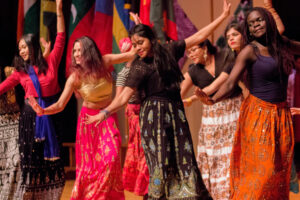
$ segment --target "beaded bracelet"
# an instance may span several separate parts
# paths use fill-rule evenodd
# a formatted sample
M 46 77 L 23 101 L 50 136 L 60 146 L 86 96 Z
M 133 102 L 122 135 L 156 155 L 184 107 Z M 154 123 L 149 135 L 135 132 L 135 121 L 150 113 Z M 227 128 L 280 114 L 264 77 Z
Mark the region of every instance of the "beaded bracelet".
M 104 116 L 106 120 L 109 116 L 110 114 L 111 113 L 107 110 L 104 109 L 100 111 L 100 113 L 104 113 Z

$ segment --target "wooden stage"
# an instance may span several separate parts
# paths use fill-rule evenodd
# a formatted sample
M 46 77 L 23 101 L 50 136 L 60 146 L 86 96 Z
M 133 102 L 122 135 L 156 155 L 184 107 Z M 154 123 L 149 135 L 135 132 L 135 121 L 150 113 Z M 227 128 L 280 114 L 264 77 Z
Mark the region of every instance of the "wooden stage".
M 70 198 L 71 191 L 74 183 L 74 180 L 68 180 L 66 183 L 61 200 L 69 200 Z M 133 194 L 129 192 L 125 191 L 125 199 L 128 200 L 141 200 L 144 198 L 137 196 L 136 196 Z M 290 193 L 290 200 L 300 200 L 300 193 L 297 194 L 297 195 L 293 193 Z

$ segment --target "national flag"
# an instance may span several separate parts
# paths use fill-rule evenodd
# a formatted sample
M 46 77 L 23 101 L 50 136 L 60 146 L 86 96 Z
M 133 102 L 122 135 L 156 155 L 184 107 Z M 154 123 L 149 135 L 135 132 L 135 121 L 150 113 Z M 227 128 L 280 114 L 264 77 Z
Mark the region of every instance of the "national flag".
M 123 0 L 116 0 L 114 1 L 113 12 L 113 42 L 113 47 L 112 52 L 115 53 L 120 53 L 120 50 L 118 44 L 120 40 L 126 37 L 128 37 L 128 32 L 131 26 L 131 23 L 129 17 L 129 13 L 131 6 L 131 5 L 128 1 L 127 3 Z M 124 64 L 118 64 L 114 65 L 115 72 L 118 73 L 124 66 Z
M 39 21 L 40 1 L 34 0 L 19 0 L 18 5 L 18 14 L 17 33 L 17 40 L 18 40 L 23 36 L 21 35 L 31 33 L 34 34 L 38 34 L 39 30 Z
M 56 32 L 56 4 L 55 0 L 41 0 L 40 13 L 40 37 L 42 37 L 47 41 L 53 41 L 55 40 Z
M 73 44 L 76 39 L 83 36 L 88 36 L 94 39 L 102 55 L 112 52 L 112 26 L 113 16 L 112 18 L 113 10 L 113 0 L 73 0 L 71 7 L 71 13 L 69 29 L 69 40 L 67 49 L 66 66 L 66 71 L 68 76 L 69 71 L 69 67 L 71 63 L 71 56 Z

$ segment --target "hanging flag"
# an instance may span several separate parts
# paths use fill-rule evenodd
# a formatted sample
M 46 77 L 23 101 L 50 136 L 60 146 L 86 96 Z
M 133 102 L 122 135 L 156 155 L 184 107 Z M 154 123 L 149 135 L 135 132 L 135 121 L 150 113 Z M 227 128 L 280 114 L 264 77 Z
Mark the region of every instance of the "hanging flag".
M 31 33 L 34 34 L 38 34 L 39 30 L 39 15 L 40 5 L 40 1 L 34 0 L 19 0 L 18 5 L 18 14 L 17 33 L 17 40 L 18 40 L 23 36 L 21 35 Z
M 124 0 L 116 0 L 114 1 L 113 14 L 113 48 L 112 52 L 115 53 L 120 53 L 119 45 L 118 44 L 120 40 L 126 37 L 128 37 L 128 32 L 131 26 L 131 23 L 129 17 L 129 13 L 131 6 L 132 5 L 128 2 L 127 4 Z M 115 64 L 114 67 L 116 74 L 124 67 L 124 64 Z
M 69 29 L 69 40 L 67 48 L 66 67 L 66 72 L 68 76 L 71 60 L 71 54 L 74 41 L 78 38 L 84 36 L 89 36 L 94 40 L 98 47 L 102 55 L 112 52 L 112 25 L 113 17 L 112 19 L 113 9 L 113 0 L 73 0 L 71 7 L 71 13 Z
M 41 0 L 40 11 L 40 37 L 44 38 L 47 41 L 54 41 L 56 36 L 56 4 L 55 0 Z
M 139 16 L 143 24 L 150 26 L 151 26 L 150 21 L 150 12 L 151 0 L 141 0 L 140 5 L 140 7 Z

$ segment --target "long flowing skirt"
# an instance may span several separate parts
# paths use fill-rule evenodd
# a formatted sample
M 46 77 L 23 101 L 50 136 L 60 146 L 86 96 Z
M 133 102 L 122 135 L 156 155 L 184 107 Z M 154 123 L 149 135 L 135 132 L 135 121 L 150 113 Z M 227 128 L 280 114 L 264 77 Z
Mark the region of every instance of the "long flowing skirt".
M 19 130 L 19 140 L 21 163 L 21 168 L 22 174 L 21 181 L 21 187 L 19 193 L 21 197 L 19 199 L 28 200 L 58 200 L 60 199 L 65 182 L 65 176 L 63 163 L 62 158 L 54 161 L 44 160 L 44 142 L 39 142 L 35 141 L 35 124 L 36 114 L 29 105 L 25 103 L 20 115 Z M 58 136 L 61 134 L 61 124 L 62 120 L 60 114 L 51 116 L 57 135 Z M 58 142 L 61 139 L 58 137 Z
M 241 96 L 224 100 L 213 105 L 203 105 L 202 123 L 199 131 L 197 151 L 197 162 L 204 182 L 213 199 L 220 200 L 228 200 L 230 197 L 230 180 L 229 178 L 230 158 L 233 142 L 234 134 L 236 130 L 237 122 L 239 117 L 239 113 L 242 100 Z
M 19 190 L 21 173 L 20 166 L 20 160 L 18 140 L 19 136 L 19 112 L 14 112 L 10 113 L 0 114 L 0 200 L 11 200 L 15 199 L 16 200 L 20 199 L 17 192 Z M 0 105 L 0 109 L 4 109 L 1 107 Z
M 120 200 L 124 200 L 124 193 L 122 181 L 122 176 L 120 160 L 120 150 L 121 140 L 119 131 L 116 125 L 115 119 L 111 116 L 107 119 L 95 127 L 95 124 L 88 125 L 84 123 L 85 114 L 93 115 L 98 114 L 100 110 L 82 107 L 77 126 L 76 145 L 76 178 L 71 197 L 72 200 L 108 200 L 113 199 Z
M 272 104 L 250 95 L 243 103 L 241 107 L 240 116 L 237 131 L 235 135 L 230 167 L 232 199 L 237 200 L 251 199 L 252 200 L 259 200 L 263 199 L 268 200 L 289 200 L 289 190 L 291 166 L 292 162 L 294 141 L 293 134 L 293 126 L 290 112 L 285 103 Z
M 211 199 L 211 198 L 203 182 L 199 169 L 198 169 L 193 149 L 193 145 L 187 120 L 184 111 L 182 101 L 173 101 L 169 99 L 160 97 L 148 97 L 142 104 L 140 115 L 140 121 L 142 141 L 150 176 L 148 191 L 148 200 L 155 200 L 167 199 L 178 200 L 202 200 Z
M 148 194 L 149 176 L 149 172 L 141 143 L 141 136 L 139 123 L 139 119 L 140 105 L 138 104 L 127 104 L 126 114 L 128 119 L 129 129 L 129 135 L 128 146 L 125 160 L 123 170 L 123 181 L 124 189 L 134 193 L 134 194 L 142 196 Z

